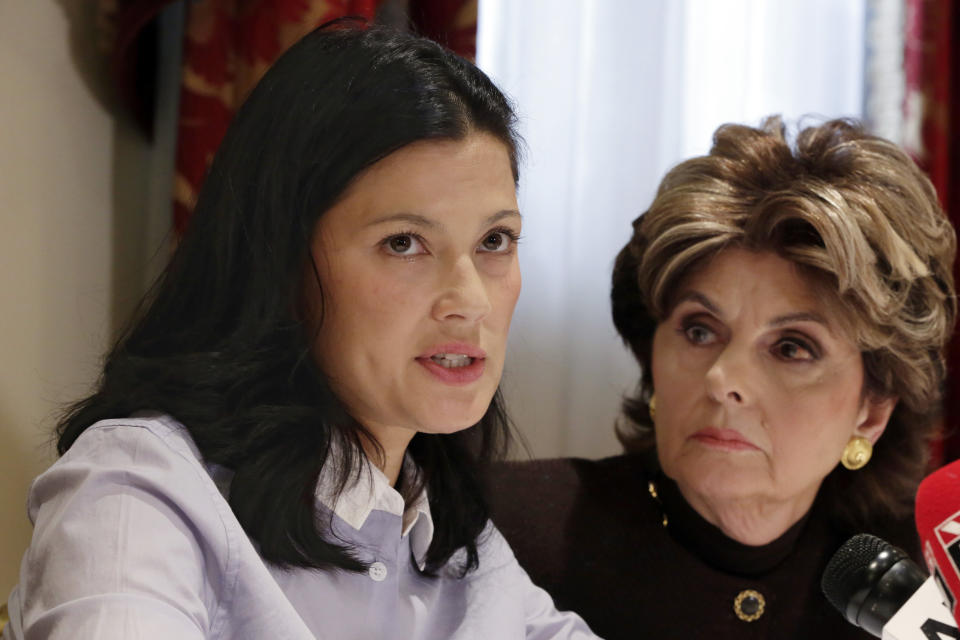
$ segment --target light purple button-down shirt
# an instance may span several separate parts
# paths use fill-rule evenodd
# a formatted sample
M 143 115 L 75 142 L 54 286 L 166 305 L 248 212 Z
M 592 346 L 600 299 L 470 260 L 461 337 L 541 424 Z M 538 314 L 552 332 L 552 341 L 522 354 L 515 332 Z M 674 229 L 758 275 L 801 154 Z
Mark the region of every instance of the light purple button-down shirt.
M 366 573 L 296 569 L 285 571 L 263 561 L 224 499 L 231 475 L 221 468 L 204 464 L 186 429 L 169 416 L 103 421 L 87 429 L 64 456 L 33 482 L 27 508 L 34 525 L 33 539 L 21 565 L 20 581 L 8 600 L 11 620 L 2 637 L 19 640 L 52 639 L 154 640 L 245 639 L 433 639 L 594 638 L 576 614 L 557 612 L 548 594 L 532 584 L 497 530 L 490 524 L 481 539 L 479 568 L 460 579 L 455 574 L 457 556 L 437 578 L 421 577 L 410 561 L 421 562 L 434 532 L 426 497 L 407 505 L 375 467 L 334 503 L 322 480 L 316 493 L 320 511 L 333 512 L 333 528 L 371 567 Z

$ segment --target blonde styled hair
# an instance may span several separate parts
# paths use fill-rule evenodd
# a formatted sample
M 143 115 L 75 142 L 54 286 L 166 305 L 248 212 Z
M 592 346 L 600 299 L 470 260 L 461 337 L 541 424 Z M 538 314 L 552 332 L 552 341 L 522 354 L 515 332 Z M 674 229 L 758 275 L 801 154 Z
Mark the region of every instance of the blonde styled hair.
M 898 397 L 899 402 L 867 468 L 854 472 L 836 469 L 826 480 L 843 495 L 841 513 L 851 524 L 880 515 L 901 516 L 910 508 L 917 484 L 926 470 L 928 442 L 941 406 L 945 370 L 944 351 L 957 314 L 952 269 L 956 246 L 955 232 L 939 205 L 933 185 L 901 149 L 849 120 L 835 120 L 801 130 L 791 148 L 780 117 L 768 117 L 760 128 L 729 124 L 716 129 L 710 154 L 682 162 L 664 176 L 651 207 L 633 222 L 634 234 L 618 255 L 613 273 L 612 303 L 615 326 L 640 363 L 642 374 L 636 394 L 624 401 L 625 421 L 618 425 L 618 435 L 628 451 L 653 447 L 653 426 L 649 415 L 651 342 L 656 325 L 671 312 L 671 296 L 683 278 L 710 257 L 729 247 L 772 252 L 792 262 L 835 302 L 845 327 L 862 352 L 867 392 L 876 397 Z

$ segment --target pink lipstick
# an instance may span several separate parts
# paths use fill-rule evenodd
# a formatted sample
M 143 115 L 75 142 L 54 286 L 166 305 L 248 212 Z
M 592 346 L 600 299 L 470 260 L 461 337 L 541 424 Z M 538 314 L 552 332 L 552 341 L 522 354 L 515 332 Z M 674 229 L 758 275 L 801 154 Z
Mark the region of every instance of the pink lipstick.
M 438 345 L 429 349 L 416 358 L 417 362 L 440 381 L 450 385 L 465 385 L 473 382 L 480 378 L 484 372 L 486 355 L 485 351 L 473 345 L 458 342 Z

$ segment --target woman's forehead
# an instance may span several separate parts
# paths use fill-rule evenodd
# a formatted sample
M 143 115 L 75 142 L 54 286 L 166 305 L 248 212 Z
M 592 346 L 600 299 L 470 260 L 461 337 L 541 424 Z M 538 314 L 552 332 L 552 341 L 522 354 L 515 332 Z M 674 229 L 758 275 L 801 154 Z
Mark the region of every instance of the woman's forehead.
M 669 315 L 682 301 L 693 300 L 722 317 L 732 305 L 741 303 L 745 300 L 754 303 L 762 301 L 769 310 L 772 321 L 809 319 L 824 324 L 840 336 L 850 338 L 856 317 L 837 291 L 835 281 L 827 274 L 772 251 L 727 247 L 697 261 L 664 290 L 666 295 L 665 315 Z

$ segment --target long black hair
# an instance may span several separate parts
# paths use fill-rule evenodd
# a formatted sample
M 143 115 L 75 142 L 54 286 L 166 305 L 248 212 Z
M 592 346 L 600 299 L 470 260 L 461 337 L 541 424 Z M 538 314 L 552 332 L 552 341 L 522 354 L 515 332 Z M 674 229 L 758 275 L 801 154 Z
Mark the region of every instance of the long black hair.
M 234 472 L 228 501 L 246 533 L 258 543 L 264 559 L 282 566 L 359 570 L 365 566 L 329 535 L 329 525 L 317 517 L 314 496 L 319 475 L 335 450 L 340 491 L 362 465 L 364 429 L 347 412 L 310 355 L 310 330 L 301 319 L 303 274 L 310 269 L 310 241 L 316 222 L 365 168 L 407 144 L 424 139 L 461 139 L 474 130 L 492 134 L 507 146 L 516 180 L 518 139 L 511 105 L 479 69 L 429 40 L 387 29 L 340 23 L 313 31 L 287 51 L 265 75 L 238 112 L 212 164 L 187 231 L 170 262 L 107 357 L 96 393 L 70 407 L 56 429 L 62 455 L 92 422 L 151 410 L 171 415 L 187 427 L 207 463 L 221 464 Z M 463 573 L 477 567 L 477 539 L 489 517 L 477 473 L 481 466 L 504 451 L 510 434 L 499 390 L 481 421 L 471 429 L 450 435 L 416 434 L 407 449 L 419 469 L 416 480 L 401 489 L 408 496 L 426 486 L 435 528 L 424 572 L 435 573 L 459 548 L 466 551 Z

